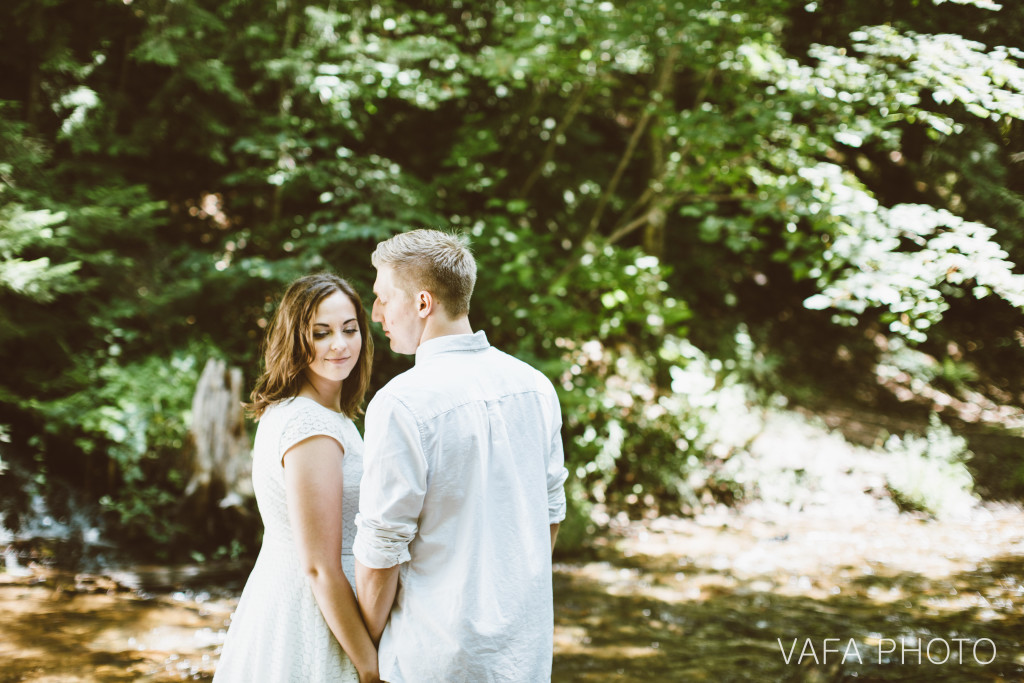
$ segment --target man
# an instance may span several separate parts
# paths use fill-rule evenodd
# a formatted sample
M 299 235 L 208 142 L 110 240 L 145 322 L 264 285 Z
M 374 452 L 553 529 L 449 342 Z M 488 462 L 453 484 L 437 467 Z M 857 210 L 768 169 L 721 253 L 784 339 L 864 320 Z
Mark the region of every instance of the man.
M 483 331 L 473 333 L 467 316 L 476 276 L 475 260 L 458 238 L 435 230 L 414 230 L 380 243 L 371 258 L 377 272 L 372 320 L 381 324 L 394 352 L 416 355 L 415 366 L 380 389 L 366 410 L 365 457 L 355 544 L 357 596 L 372 638 L 379 639 L 380 678 L 395 683 L 482 683 L 493 681 L 528 683 L 550 680 L 553 643 L 551 557 L 560 521 L 565 517 L 564 470 L 559 403 L 551 383 L 538 371 L 489 345 Z

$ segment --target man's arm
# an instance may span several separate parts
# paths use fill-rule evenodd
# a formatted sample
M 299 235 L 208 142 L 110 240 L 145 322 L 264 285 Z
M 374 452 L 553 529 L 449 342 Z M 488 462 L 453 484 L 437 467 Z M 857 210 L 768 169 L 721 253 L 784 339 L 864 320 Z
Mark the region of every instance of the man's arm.
M 408 546 L 416 535 L 426 489 L 427 469 L 419 440 L 419 428 L 414 416 L 394 398 L 379 393 L 369 405 L 366 412 L 364 469 L 360 498 L 360 511 L 356 518 L 357 532 L 352 551 L 356 559 L 356 589 L 360 611 L 372 642 L 379 643 L 397 594 L 400 565 L 411 560 Z
M 560 524 L 564 519 L 566 514 L 566 497 L 564 487 L 568 472 L 564 465 L 564 455 L 561 437 L 561 415 L 557 395 L 552 387 L 550 394 L 551 404 L 550 408 L 552 419 L 550 440 L 546 466 L 547 470 L 546 474 L 548 491 L 548 515 L 550 530 L 551 549 L 553 553 Z
M 367 567 L 357 560 L 356 565 L 356 589 L 360 610 L 373 644 L 378 645 L 386 624 L 397 593 L 398 577 L 398 565 L 389 568 L 379 569 Z

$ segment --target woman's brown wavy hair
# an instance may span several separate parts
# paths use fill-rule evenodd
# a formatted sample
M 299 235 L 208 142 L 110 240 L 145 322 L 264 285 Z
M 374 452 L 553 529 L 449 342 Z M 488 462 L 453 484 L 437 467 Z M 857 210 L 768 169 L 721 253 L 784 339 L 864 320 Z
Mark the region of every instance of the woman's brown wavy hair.
M 245 406 L 252 417 L 258 420 L 268 407 L 298 394 L 304 380 L 304 372 L 315 358 L 312 333 L 313 319 L 321 302 L 336 292 L 347 295 L 354 307 L 361 336 L 361 349 L 355 368 L 343 382 L 341 396 L 341 411 L 354 420 L 362 411 L 362 403 L 369 384 L 373 352 L 373 344 L 365 311 L 357 293 L 347 281 L 331 273 L 319 273 L 299 278 L 289 286 L 280 303 L 264 339 L 264 368 L 250 396 L 251 402 Z

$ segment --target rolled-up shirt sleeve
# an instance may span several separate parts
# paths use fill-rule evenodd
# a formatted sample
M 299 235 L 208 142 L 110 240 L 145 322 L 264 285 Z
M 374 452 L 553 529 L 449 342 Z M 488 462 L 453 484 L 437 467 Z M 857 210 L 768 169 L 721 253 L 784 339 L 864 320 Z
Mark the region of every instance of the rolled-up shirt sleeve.
M 356 517 L 357 532 L 353 545 L 353 552 L 357 560 L 366 567 L 384 569 L 409 561 L 408 546 L 415 536 L 426 490 L 427 470 L 418 422 L 408 408 L 392 396 L 378 394 L 366 409 L 364 471 L 361 486 L 359 512 Z
M 568 476 L 568 472 L 564 465 L 564 453 L 561 435 L 561 416 L 557 396 L 553 396 L 555 422 L 549 450 L 547 465 L 548 510 L 549 524 L 559 523 L 565 519 L 566 513 L 566 498 L 564 488 L 564 484 Z

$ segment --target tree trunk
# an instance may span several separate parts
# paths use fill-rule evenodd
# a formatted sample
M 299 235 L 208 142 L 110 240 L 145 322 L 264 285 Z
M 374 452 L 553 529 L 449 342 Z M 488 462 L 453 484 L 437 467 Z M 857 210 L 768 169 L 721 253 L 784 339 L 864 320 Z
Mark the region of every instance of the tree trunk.
M 243 378 L 239 368 L 228 368 L 223 360 L 209 359 L 206 364 L 198 382 L 192 404 L 192 424 L 190 430 L 193 443 L 190 477 L 185 493 L 185 504 L 197 521 L 216 516 L 216 509 L 239 506 L 252 497 L 250 441 L 245 426 L 241 397 Z

